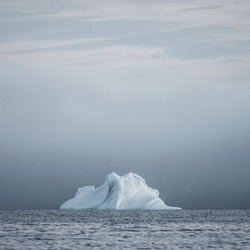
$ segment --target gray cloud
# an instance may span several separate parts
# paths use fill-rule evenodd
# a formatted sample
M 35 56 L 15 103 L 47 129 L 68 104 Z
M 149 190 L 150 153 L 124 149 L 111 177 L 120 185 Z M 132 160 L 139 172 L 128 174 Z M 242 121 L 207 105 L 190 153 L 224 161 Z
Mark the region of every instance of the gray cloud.
M 219 9 L 223 8 L 223 5 L 207 5 L 209 6 L 204 6 L 192 8 L 188 8 L 181 11 L 203 11 L 210 10 Z

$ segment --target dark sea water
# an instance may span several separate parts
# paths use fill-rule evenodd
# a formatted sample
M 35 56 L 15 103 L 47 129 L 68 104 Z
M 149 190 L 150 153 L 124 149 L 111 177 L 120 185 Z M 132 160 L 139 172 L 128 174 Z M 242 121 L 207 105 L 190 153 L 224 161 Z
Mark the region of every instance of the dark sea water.
M 154 211 L 102 211 L 94 210 L 72 211 L 48 210 L 18 210 L 16 211 L 0 211 L 0 249 L 100 249 L 207 249 L 211 248 L 216 249 L 250 249 L 250 210 L 196 210 Z

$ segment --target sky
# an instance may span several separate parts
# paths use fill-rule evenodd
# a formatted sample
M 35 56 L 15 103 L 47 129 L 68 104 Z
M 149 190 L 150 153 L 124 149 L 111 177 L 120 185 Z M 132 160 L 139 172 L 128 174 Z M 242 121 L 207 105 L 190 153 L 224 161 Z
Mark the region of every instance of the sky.
M 107 174 L 114 172 L 121 175 L 131 172 L 141 175 L 150 187 L 158 189 L 162 200 L 168 205 L 181 207 L 185 209 L 214 208 L 250 208 L 250 26 L 250 5 L 248 0 L 212 0 L 208 1 L 186 0 L 130 0 L 126 1 L 76 0 L 0 0 L 0 189 L 0 209 L 57 209 L 65 201 L 73 197 L 78 187 L 103 184 Z

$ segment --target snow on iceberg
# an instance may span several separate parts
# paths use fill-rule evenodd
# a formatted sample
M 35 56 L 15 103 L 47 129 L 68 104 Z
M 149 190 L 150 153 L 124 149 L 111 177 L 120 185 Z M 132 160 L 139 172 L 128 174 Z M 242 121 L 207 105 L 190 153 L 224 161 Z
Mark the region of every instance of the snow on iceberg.
M 154 209 L 158 210 L 165 209 L 178 209 L 180 208 L 167 206 L 159 197 L 159 192 L 155 189 L 149 188 L 144 179 L 138 175 L 134 173 L 129 173 L 123 176 L 120 176 L 115 173 L 110 173 L 106 178 L 104 184 L 97 188 L 93 186 L 88 186 L 79 188 L 74 198 L 71 199 L 65 202 L 61 205 L 60 209 L 74 209 L 78 210 L 83 209 L 124 209 L 122 210 L 131 209 Z

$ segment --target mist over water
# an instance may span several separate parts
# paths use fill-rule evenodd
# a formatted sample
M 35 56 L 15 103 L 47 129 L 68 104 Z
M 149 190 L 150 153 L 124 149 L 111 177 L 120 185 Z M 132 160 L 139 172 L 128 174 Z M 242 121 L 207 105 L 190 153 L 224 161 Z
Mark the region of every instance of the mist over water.
M 1 164 L 0 187 L 2 201 L 0 205 L 2 209 L 43 208 L 58 208 L 61 203 L 73 195 L 78 187 L 90 185 L 98 186 L 102 184 L 107 174 L 114 171 L 121 175 L 131 171 L 140 174 L 152 188 L 158 189 L 164 202 L 185 208 L 246 208 L 250 206 L 246 191 L 249 187 L 249 153 L 250 143 L 248 107 L 248 91 L 244 88 L 236 88 L 223 85 L 216 86 L 191 84 L 187 87 L 182 79 L 173 86 L 164 86 L 152 78 L 147 81 L 143 78 L 137 85 L 124 85 L 118 88 L 113 83 L 111 89 L 105 88 L 102 82 L 81 79 L 79 75 L 75 81 L 60 76 L 60 72 L 55 72 L 45 78 L 38 74 L 20 86 L 16 79 L 1 92 L 6 109 L 3 113 Z M 108 78 L 102 77 L 109 82 Z

